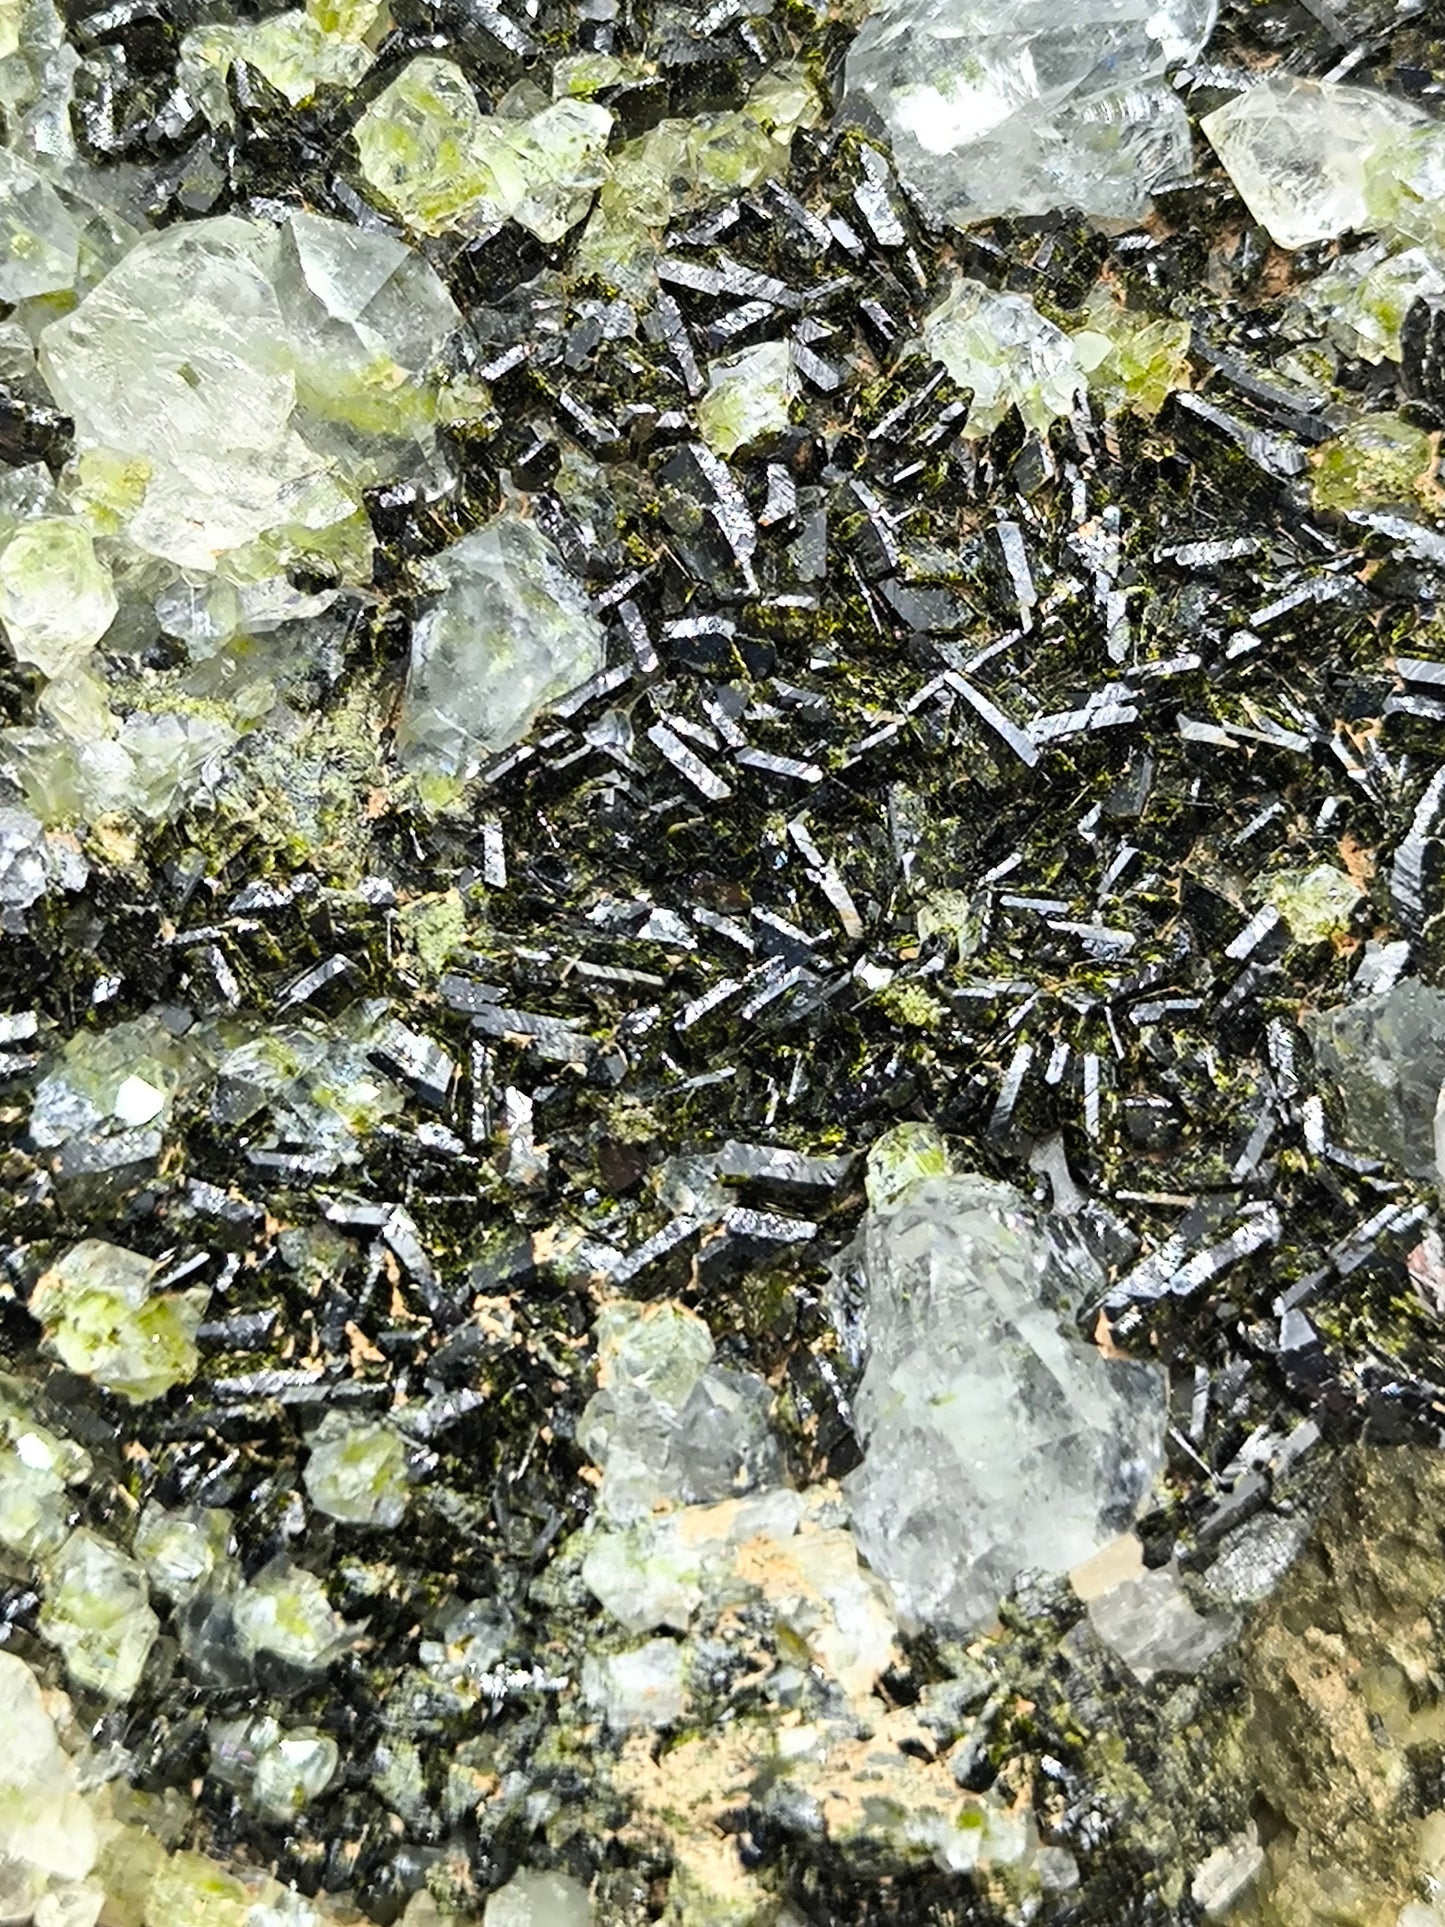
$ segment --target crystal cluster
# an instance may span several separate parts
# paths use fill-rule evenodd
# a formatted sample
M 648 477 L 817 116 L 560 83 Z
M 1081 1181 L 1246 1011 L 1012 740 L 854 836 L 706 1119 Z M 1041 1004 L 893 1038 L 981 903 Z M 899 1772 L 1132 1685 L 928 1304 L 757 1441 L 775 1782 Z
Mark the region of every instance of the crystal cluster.
M 888 1581 L 905 1624 L 970 1629 L 987 1620 L 1018 1573 L 1030 1569 L 1061 1573 L 1090 1557 L 1129 1517 L 1161 1463 L 1165 1417 L 1161 1381 L 1153 1368 L 1107 1359 L 1063 1325 L 1067 1304 L 1103 1282 L 1076 1253 L 1063 1258 L 1033 1210 L 1013 1188 L 971 1175 L 926 1179 L 886 1209 L 871 1208 L 860 1241 L 867 1362 L 855 1405 L 865 1462 L 845 1480 L 858 1542 L 873 1569 Z
M 428 379 L 459 316 L 436 276 L 400 243 L 314 214 L 296 213 L 280 228 L 227 215 L 147 234 L 71 313 L 51 323 L 41 336 L 41 366 L 54 396 L 75 419 L 78 447 L 133 544 L 184 569 L 205 572 L 224 565 L 239 583 L 275 574 L 300 555 L 323 558 L 353 577 L 368 566 L 371 541 L 358 489 L 403 464 L 406 444 L 427 443 L 434 411 Z
M 596 104 L 569 98 L 542 105 L 533 113 L 483 115 L 461 68 L 443 59 L 421 55 L 369 107 L 356 128 L 357 146 L 366 180 L 412 227 L 431 235 L 456 226 L 481 231 L 513 219 L 543 241 L 556 242 L 584 216 L 605 174 L 604 156 L 613 116 Z
M 1067 206 L 1102 216 L 1133 217 L 1142 212 L 1153 184 L 1190 171 L 1189 126 L 1182 105 L 1164 78 L 1167 68 L 1194 58 L 1214 27 L 1215 0 L 1083 0 L 1067 8 L 1037 0 L 881 0 L 866 17 L 849 51 L 844 75 L 849 104 L 866 125 L 874 118 L 888 133 L 900 175 L 934 217 L 962 225 L 1000 214 L 1036 214 Z

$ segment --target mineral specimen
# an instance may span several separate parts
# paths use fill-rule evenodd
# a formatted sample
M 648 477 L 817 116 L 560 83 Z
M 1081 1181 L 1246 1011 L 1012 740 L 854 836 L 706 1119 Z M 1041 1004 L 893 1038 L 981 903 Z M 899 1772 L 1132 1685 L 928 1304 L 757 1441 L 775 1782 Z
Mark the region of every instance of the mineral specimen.
M 40 1280 L 31 1298 L 31 1311 L 43 1322 L 49 1342 L 69 1369 L 92 1377 L 102 1386 L 136 1403 L 154 1399 L 194 1376 L 199 1361 L 195 1338 L 211 1294 L 204 1286 L 181 1292 L 156 1292 L 157 1265 L 142 1255 L 104 1240 L 89 1239 L 69 1249 Z
M 335 1741 L 311 1728 L 284 1728 L 271 1716 L 246 1717 L 213 1722 L 209 1733 L 212 1775 L 220 1781 L 250 1792 L 262 1814 L 279 1821 L 290 1819 L 312 1800 L 324 1793 L 337 1773 L 340 1755 Z
M 1016 1190 L 970 1174 L 924 1180 L 887 1209 L 871 1208 L 861 1238 L 867 1364 L 856 1402 L 864 1463 L 844 1481 L 859 1545 L 872 1568 L 889 1582 L 904 1623 L 968 1630 L 986 1621 L 1019 1571 L 1062 1572 L 1091 1556 L 1127 1519 L 1160 1465 L 1165 1421 L 1159 1377 L 1148 1367 L 1109 1361 L 1061 1325 L 1066 1302 L 1102 1284 L 1081 1257 L 1059 1258 L 1044 1225 Z
M 586 681 L 603 666 L 604 636 L 580 586 L 566 570 L 554 547 L 535 526 L 510 510 L 443 551 L 429 577 L 438 598 L 414 625 L 406 696 L 397 731 L 397 750 L 406 767 L 420 774 L 456 778 L 474 774 L 485 753 L 503 749 L 524 735 L 538 709 Z
M 252 1656 L 264 1650 L 305 1671 L 324 1669 L 353 1631 L 331 1607 L 323 1584 L 316 1575 L 277 1558 L 240 1591 L 234 1603 L 234 1622 L 243 1650 Z
M 1244 92 L 1202 119 L 1201 125 L 1250 212 L 1280 246 L 1292 249 L 1375 224 L 1366 192 L 1367 176 L 1375 155 L 1392 151 L 1395 138 L 1421 120 L 1420 111 L 1385 95 L 1359 87 L 1268 74 Z
M 1091 0 L 1063 11 L 1044 0 L 985 0 L 985 4 L 959 4 L 957 0 L 881 0 L 866 17 L 849 51 L 845 72 L 846 91 L 887 129 L 901 175 L 933 215 L 960 225 L 1002 213 L 1034 214 L 1069 206 L 1097 215 L 1128 217 L 1141 213 L 1153 184 L 1189 171 L 1189 127 L 1181 105 L 1162 77 L 1170 65 L 1193 59 L 1214 26 L 1215 0 L 1175 0 L 1161 8 L 1136 0 Z

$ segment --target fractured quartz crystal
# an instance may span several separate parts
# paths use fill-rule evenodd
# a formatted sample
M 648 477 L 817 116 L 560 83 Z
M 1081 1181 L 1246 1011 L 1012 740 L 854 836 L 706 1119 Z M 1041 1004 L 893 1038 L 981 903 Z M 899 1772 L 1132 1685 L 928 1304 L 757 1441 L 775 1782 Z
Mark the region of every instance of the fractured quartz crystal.
M 508 747 L 524 735 L 538 709 L 586 681 L 604 665 L 604 636 L 580 584 L 570 575 L 552 544 L 533 524 L 509 510 L 443 551 L 431 568 L 430 582 L 440 594 L 413 626 L 409 677 L 396 740 L 401 761 L 415 773 L 456 778 L 473 774 L 486 754 Z
M 1182 106 L 1163 78 L 1168 68 L 1195 57 L 1214 26 L 1216 0 L 1083 0 L 1064 9 L 1048 0 L 883 0 L 866 16 L 847 56 L 845 105 L 864 121 L 874 115 L 887 130 L 900 176 L 932 215 L 959 226 L 1003 213 L 1036 214 L 1067 206 L 1100 216 L 1130 218 L 1143 212 L 1152 185 L 1190 170 L 1189 126 Z
M 1102 1274 L 1074 1249 L 1065 1255 L 1048 1226 L 1014 1188 L 971 1174 L 925 1180 L 887 1210 L 869 1209 L 860 1238 L 867 1362 L 855 1405 L 864 1463 L 844 1481 L 860 1551 L 891 1587 L 904 1624 L 969 1630 L 986 1621 L 1021 1570 L 1066 1571 L 1093 1554 L 1126 1522 L 1162 1462 L 1165 1415 L 1161 1378 L 1151 1366 L 1107 1359 L 1063 1324 L 1067 1302 L 1102 1287 Z
M 1366 184 L 1375 154 L 1392 150 L 1398 136 L 1422 122 L 1420 110 L 1367 88 L 1281 75 L 1268 75 L 1201 120 L 1202 128 L 1250 212 L 1280 246 L 1291 249 L 1373 225 Z
M 1306 1024 L 1320 1070 L 1339 1089 L 1349 1141 L 1366 1155 L 1390 1161 L 1420 1179 L 1435 1174 L 1435 1110 L 1445 1078 L 1445 993 L 1407 977 L 1387 991 L 1314 1015 Z

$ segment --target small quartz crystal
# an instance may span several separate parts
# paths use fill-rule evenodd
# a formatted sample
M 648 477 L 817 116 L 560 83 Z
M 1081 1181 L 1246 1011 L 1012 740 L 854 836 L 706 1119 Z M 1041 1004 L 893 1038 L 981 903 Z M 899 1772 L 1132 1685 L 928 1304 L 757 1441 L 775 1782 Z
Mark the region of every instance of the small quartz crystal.
M 1348 1140 L 1366 1155 L 1387 1160 L 1424 1179 L 1435 1174 L 1435 1122 L 1437 1101 L 1445 1080 L 1445 993 L 1407 977 L 1387 991 L 1315 1015 L 1307 1024 L 1319 1068 L 1340 1092 Z
M 583 591 L 546 537 L 532 524 L 509 510 L 445 550 L 432 566 L 431 579 L 439 597 L 414 623 L 409 677 L 396 741 L 402 762 L 416 773 L 455 778 L 473 774 L 485 754 L 506 748 L 525 734 L 538 710 L 583 683 L 603 666 L 604 635 Z
M 79 1528 L 65 1541 L 44 1570 L 44 1599 L 39 1622 L 41 1635 L 60 1651 L 73 1682 L 119 1702 L 133 1698 L 160 1627 L 157 1617 L 149 1604 L 145 1576 L 139 1565 L 97 1534 Z
M 570 1877 L 559 1873 L 522 1870 L 488 1898 L 483 1915 L 484 1927 L 590 1927 L 592 1912 L 586 1889 Z
M 709 363 L 709 386 L 698 407 L 698 423 L 705 440 L 722 455 L 729 455 L 764 438 L 778 435 L 789 426 L 791 404 L 799 388 L 787 342 L 768 342 Z
M 243 1650 L 251 1656 L 268 1651 L 303 1671 L 322 1670 L 341 1649 L 352 1630 L 331 1606 L 322 1581 L 312 1573 L 277 1558 L 236 1595 L 233 1605 L 234 1624 Z
M 156 1265 L 142 1255 L 102 1240 L 88 1239 L 70 1249 L 39 1281 L 31 1299 L 31 1312 L 43 1322 L 48 1342 L 70 1370 L 92 1377 L 99 1384 L 133 1402 L 145 1402 L 194 1377 L 199 1362 L 195 1336 L 210 1298 L 204 1287 L 178 1293 L 153 1293 Z
M 1074 344 L 1064 331 L 1041 315 L 1026 296 L 997 293 L 976 281 L 959 278 L 923 322 L 923 347 L 960 385 L 974 391 L 965 430 L 969 436 L 986 436 L 1016 406 L 1027 427 L 1041 433 L 1057 418 L 1069 413 L 1086 381 Z
M 482 114 L 463 72 L 450 61 L 424 54 L 411 61 L 395 81 L 374 100 L 357 125 L 355 136 L 365 179 L 412 227 L 433 235 L 458 226 L 482 230 L 514 219 L 544 242 L 558 241 L 585 215 L 606 171 L 604 156 L 613 116 L 594 103 L 567 98 L 544 106 L 525 118 Z
M 308 1494 L 319 1510 L 345 1523 L 391 1528 L 399 1524 L 406 1511 L 409 1499 L 406 1445 L 389 1423 L 343 1412 L 330 1412 L 313 1436 L 303 1476 Z
M 109 628 L 117 613 L 118 601 L 110 573 L 97 557 L 89 530 L 78 520 L 45 516 L 22 524 L 0 550 L 0 617 L 13 654 L 20 661 L 36 667 L 47 677 L 55 677 L 83 662 Z

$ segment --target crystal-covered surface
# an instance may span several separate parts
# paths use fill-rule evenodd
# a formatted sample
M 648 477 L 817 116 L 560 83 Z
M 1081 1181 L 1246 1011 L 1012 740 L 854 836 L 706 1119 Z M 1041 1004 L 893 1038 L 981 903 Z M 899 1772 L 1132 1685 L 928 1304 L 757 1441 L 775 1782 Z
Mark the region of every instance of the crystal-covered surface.
M 1150 1367 L 1110 1360 L 1063 1326 L 1065 1300 L 1103 1285 L 1081 1256 L 1060 1259 L 1044 1224 L 1013 1188 L 971 1174 L 924 1180 L 890 1209 L 870 1211 L 861 1239 L 867 1362 L 855 1405 L 865 1461 L 845 1482 L 858 1542 L 873 1569 L 888 1581 L 905 1624 L 968 1630 L 988 1620 L 1015 1576 L 1027 1569 L 1064 1572 L 1094 1554 L 1131 1514 L 1161 1463 L 1165 1420 L 1162 1381 Z
M 876 116 L 888 133 L 900 173 L 934 216 L 960 225 L 1002 213 L 1026 214 L 1073 206 L 1098 216 L 1131 217 L 1140 213 L 1155 182 L 1188 172 L 1190 161 L 1188 119 L 1163 74 L 1198 53 L 1214 25 L 1215 0 L 1172 0 L 1160 7 L 1143 0 L 1087 0 L 1063 9 L 1047 0 L 883 0 L 866 17 L 848 53 L 844 83 L 855 107 Z

